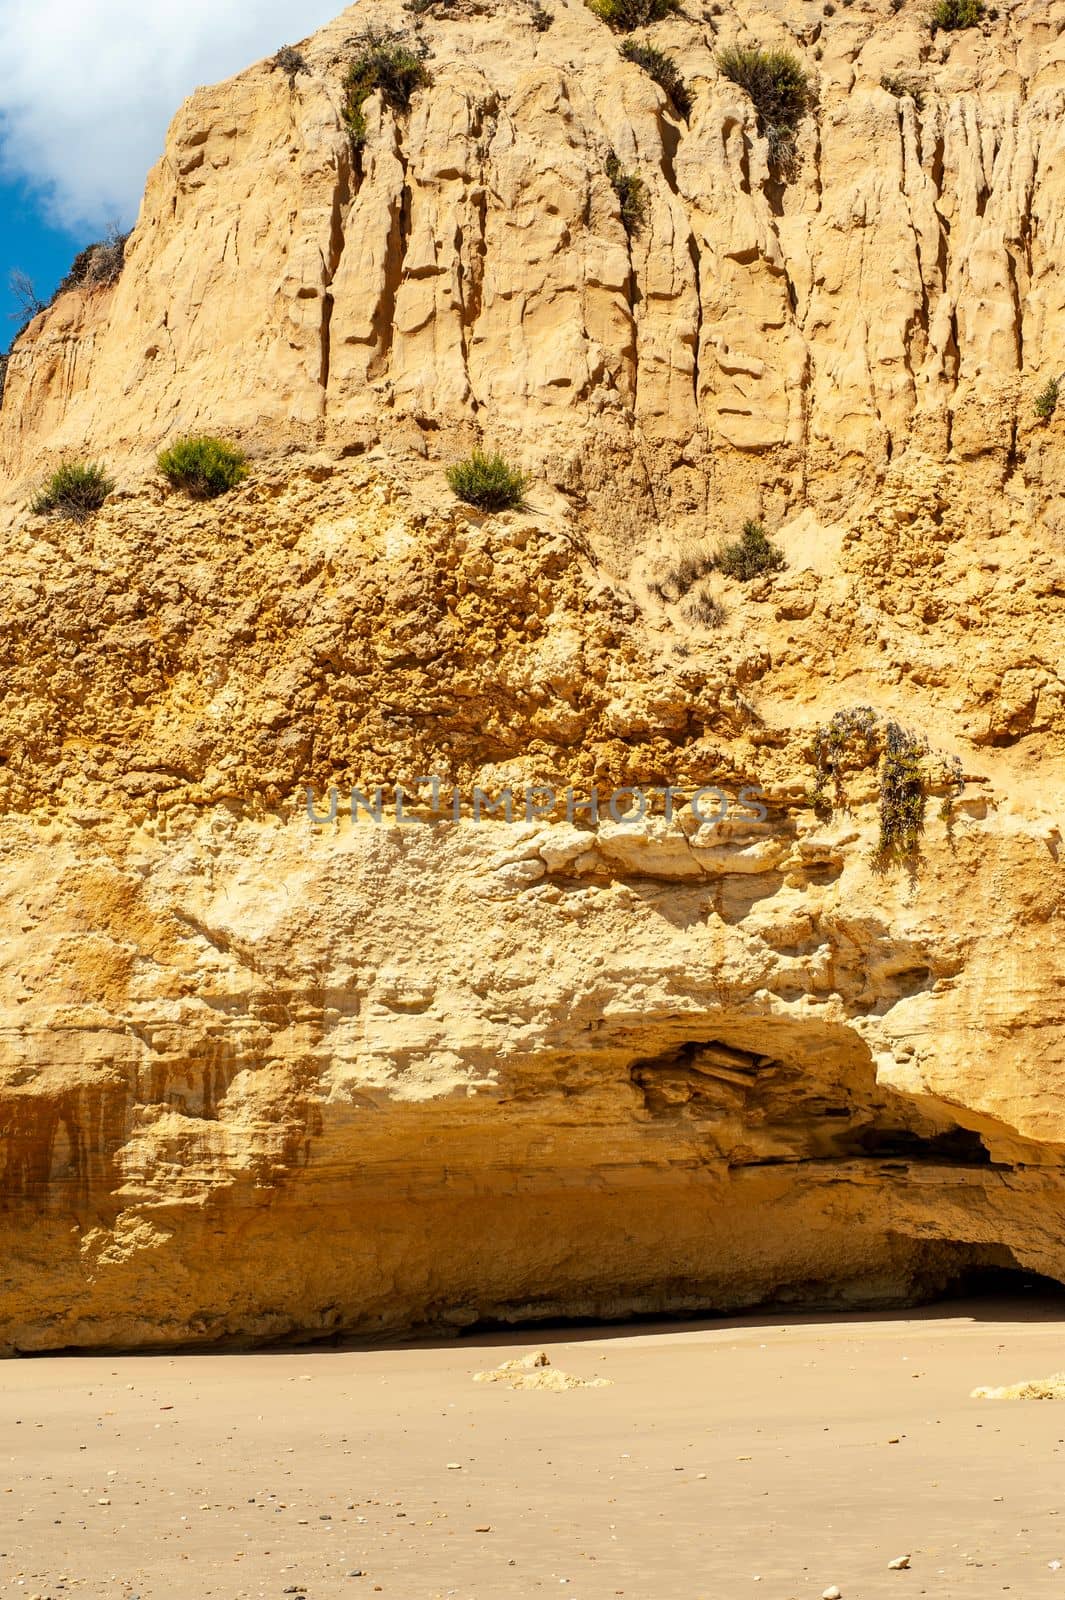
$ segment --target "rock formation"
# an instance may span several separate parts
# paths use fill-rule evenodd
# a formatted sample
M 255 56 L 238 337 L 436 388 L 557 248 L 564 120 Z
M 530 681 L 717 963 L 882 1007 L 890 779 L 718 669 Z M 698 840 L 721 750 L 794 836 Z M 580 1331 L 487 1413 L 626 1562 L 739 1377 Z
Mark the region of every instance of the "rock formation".
M 547 0 L 549 21 L 515 0 L 374 9 L 423 50 L 431 81 L 404 115 L 371 97 L 361 152 L 343 127 L 341 82 L 368 15 L 356 6 L 300 48 L 300 71 L 261 64 L 183 107 L 148 186 L 119 281 L 65 292 L 15 343 L 0 411 L 3 879 L 8 933 L 1 956 L 2 1342 L 7 1351 L 244 1340 L 780 1303 L 890 1305 L 937 1293 L 971 1267 L 1019 1266 L 1065 1279 L 1065 964 L 1061 959 L 1065 737 L 1065 416 L 1037 417 L 1036 394 L 1065 368 L 1060 254 L 1065 198 L 1065 0 L 1015 0 L 975 29 L 933 35 L 916 0 L 859 0 L 829 16 L 808 0 L 692 6 L 641 33 L 677 62 L 693 103 L 686 119 L 581 0 Z M 790 47 L 816 79 L 819 99 L 783 177 L 747 97 L 718 71 L 717 51 L 734 41 Z M 189 503 L 153 472 L 159 447 L 198 427 L 237 437 L 253 456 L 248 482 L 215 502 Z M 532 477 L 527 509 L 488 518 L 454 502 L 443 469 L 476 442 L 502 446 Z M 119 489 L 91 521 L 40 518 L 25 509 L 40 474 L 69 456 L 104 459 Z M 892 723 L 919 769 L 924 829 L 915 848 L 877 854 Z M 787 565 L 746 585 L 710 570 L 713 550 L 752 516 L 767 525 Z M 696 789 L 765 792 L 718 823 L 659 795 L 643 822 L 605 802 L 621 786 Z M 606 169 L 610 154 L 646 183 L 646 221 L 630 237 Z M 515 820 L 472 814 L 474 794 L 511 788 Z M 380 787 L 383 820 L 348 816 L 348 796 Z

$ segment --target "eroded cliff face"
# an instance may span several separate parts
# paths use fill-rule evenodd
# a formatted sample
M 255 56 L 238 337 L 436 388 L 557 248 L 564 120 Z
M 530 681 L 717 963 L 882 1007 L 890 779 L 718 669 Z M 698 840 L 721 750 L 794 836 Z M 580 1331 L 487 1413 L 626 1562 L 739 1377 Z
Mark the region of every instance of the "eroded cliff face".
M 1065 970 L 1061 959 L 1065 580 L 1058 485 L 1064 423 L 1036 424 L 1032 395 L 1062 362 L 1057 253 L 1065 4 L 1004 6 L 996 24 L 933 41 L 915 9 L 856 4 L 828 20 L 801 1 L 674 18 L 649 33 L 682 66 L 695 102 L 687 125 L 583 5 L 559 4 L 543 33 L 516 4 L 479 11 L 460 3 L 422 17 L 433 82 L 403 119 L 370 102 L 368 145 L 357 163 L 339 124 L 340 75 L 365 14 L 354 8 L 308 44 L 295 83 L 264 66 L 194 98 L 177 118 L 115 289 L 66 294 L 15 346 L 0 418 L 6 534 L 0 562 L 2 865 L 8 936 L 1 951 L 2 1339 L 8 1350 L 460 1327 L 484 1319 L 743 1306 L 770 1300 L 876 1305 L 934 1294 L 969 1265 L 1019 1265 L 1065 1279 Z M 843 800 L 829 817 L 812 806 L 816 728 L 859 704 L 927 739 L 925 834 L 906 860 L 876 862 L 880 751 L 848 747 Z M 792 184 L 773 182 L 749 103 L 717 74 L 714 49 L 736 36 L 798 48 L 821 83 Z M 199 424 L 240 433 L 254 453 L 252 478 L 222 501 L 193 506 L 154 480 L 150 455 L 174 430 Z M 698 580 L 727 614 L 711 628 L 673 577 L 680 550 L 707 548 L 754 512 L 768 522 L 788 565 L 753 584 Z M 441 467 L 476 438 L 505 443 L 535 474 L 528 511 L 486 518 L 452 503 Z M 67 451 L 106 457 L 121 487 L 91 523 L 28 517 L 25 484 Z M 604 807 L 616 786 L 763 786 L 769 814 L 701 824 L 689 805 L 625 825 Z M 471 793 L 532 784 L 603 795 L 603 815 L 472 818 Z M 432 775 L 463 807 L 350 822 L 347 795 Z M 611 148 L 649 184 L 648 227 L 629 242 L 603 165 Z M 900 68 L 922 78 L 924 109 L 879 87 Z M 311 823 L 304 787 L 341 795 L 336 822 Z
M 1032 383 L 1059 370 L 1065 315 L 1058 260 L 1065 153 L 1065 9 L 1059 0 L 1016 0 L 984 27 L 931 36 L 923 6 L 864 0 L 827 18 L 807 0 L 755 0 L 669 19 L 649 34 L 680 66 L 694 104 L 686 122 L 581 0 L 562 0 L 541 33 L 528 6 L 454 1 L 414 19 L 398 3 L 350 9 L 303 48 L 309 70 L 290 78 L 266 65 L 193 97 L 175 119 L 164 158 L 152 175 L 117 288 L 65 297 L 15 350 L 0 435 L 0 462 L 11 477 L 35 471 L 46 451 L 84 447 L 147 458 L 172 431 L 207 421 L 274 444 L 304 434 L 336 441 L 422 432 L 447 449 L 463 426 L 520 442 L 530 464 L 563 485 L 587 492 L 628 556 L 650 521 L 728 522 L 739 497 L 778 516 L 808 503 L 834 512 L 908 446 L 981 462 L 996 480 L 1016 479 L 1060 532 L 1058 494 L 1044 474 L 1022 469 L 1043 455 L 1031 408 Z M 788 184 L 774 178 L 750 101 L 717 71 L 715 51 L 734 40 L 795 48 L 815 77 L 822 106 L 800 131 L 800 170 Z M 404 117 L 370 101 L 368 145 L 356 162 L 342 124 L 340 83 L 353 40 L 369 21 L 423 39 L 434 84 Z M 630 242 L 604 168 L 610 151 L 647 183 L 648 223 Z M 920 102 L 881 87 L 884 76 L 911 83 Z

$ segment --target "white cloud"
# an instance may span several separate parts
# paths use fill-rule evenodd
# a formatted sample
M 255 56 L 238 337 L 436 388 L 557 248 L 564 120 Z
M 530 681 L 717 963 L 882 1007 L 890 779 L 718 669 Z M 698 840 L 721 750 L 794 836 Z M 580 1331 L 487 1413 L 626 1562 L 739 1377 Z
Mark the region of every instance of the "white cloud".
M 42 192 L 53 219 L 73 228 L 99 228 L 113 218 L 128 224 L 135 214 L 148 170 L 161 153 L 167 124 L 185 96 L 199 85 L 225 78 L 286 43 L 304 37 L 342 11 L 344 0 L 28 0 L 0 0 L 0 161 L 7 176 L 25 179 Z

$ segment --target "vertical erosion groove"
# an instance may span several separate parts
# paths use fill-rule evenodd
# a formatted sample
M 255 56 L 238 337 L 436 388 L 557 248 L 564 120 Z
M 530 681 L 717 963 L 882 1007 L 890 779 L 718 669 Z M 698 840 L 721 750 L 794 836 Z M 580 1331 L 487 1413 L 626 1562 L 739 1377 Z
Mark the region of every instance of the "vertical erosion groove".
M 327 254 L 323 260 L 323 289 L 320 331 L 320 360 L 319 381 L 324 393 L 329 388 L 331 322 L 334 305 L 334 297 L 331 290 L 344 251 L 346 214 L 351 203 L 354 173 L 351 147 L 346 141 L 338 152 L 330 224 L 330 232 Z
M 376 352 L 369 365 L 367 375 L 371 382 L 382 378 L 387 370 L 392 350 L 397 296 L 403 279 L 411 229 L 412 193 L 408 180 L 408 164 L 401 147 L 397 146 L 404 179 L 398 203 L 392 206 L 388 241 L 386 249 L 385 281 L 374 319 Z
M 696 417 L 700 416 L 700 367 L 703 315 L 701 273 L 701 257 L 695 234 L 689 234 L 688 245 L 693 268 L 696 297 L 696 320 L 694 332 L 692 356 L 692 373 L 693 395 Z

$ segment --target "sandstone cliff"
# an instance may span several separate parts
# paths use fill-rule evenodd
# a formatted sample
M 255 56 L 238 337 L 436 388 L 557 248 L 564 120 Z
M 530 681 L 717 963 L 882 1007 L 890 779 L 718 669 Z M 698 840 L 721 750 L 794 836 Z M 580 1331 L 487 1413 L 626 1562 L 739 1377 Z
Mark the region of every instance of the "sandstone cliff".
M 561 0 L 542 31 L 526 6 L 442 2 L 417 18 L 386 4 L 374 19 L 424 40 L 432 82 L 403 117 L 372 100 L 360 159 L 342 127 L 340 81 L 366 13 L 355 7 L 301 47 L 306 72 L 259 66 L 183 107 L 153 175 L 118 284 L 64 294 L 15 345 L 0 414 L 3 867 L 8 934 L 2 955 L 3 1339 L 8 1350 L 463 1326 L 480 1319 L 749 1305 L 772 1298 L 873 1304 L 934 1293 L 970 1265 L 1021 1265 L 1065 1279 L 1065 966 L 1061 960 L 1065 725 L 1062 418 L 1036 419 L 1034 394 L 1065 365 L 1060 278 L 1065 2 L 1008 4 L 980 29 L 933 37 L 917 5 L 761 0 L 676 15 L 647 34 L 680 65 L 693 101 L 685 120 L 579 0 Z M 432 773 L 448 788 L 763 785 L 769 814 L 701 825 L 688 806 L 635 827 L 581 813 L 520 820 L 347 821 L 343 798 Z M 817 729 L 858 704 L 928 740 L 926 832 L 906 860 L 876 862 L 880 750 L 850 746 L 844 794 L 830 817 L 811 803 Z M 716 50 L 733 39 L 791 46 L 819 81 L 791 182 L 773 172 L 749 101 L 716 70 Z M 163 490 L 151 459 L 177 431 L 203 425 L 241 437 L 254 456 L 248 483 L 206 507 Z M 534 475 L 528 511 L 487 518 L 454 505 L 441 469 L 477 439 L 503 444 Z M 91 523 L 27 515 L 28 486 L 69 453 L 105 458 L 120 489 Z M 771 528 L 788 565 L 748 586 L 705 574 L 687 595 L 676 568 L 755 514 Z M 647 225 L 630 239 L 604 167 L 611 150 L 648 185 Z M 336 823 L 308 821 L 303 786 L 343 796 Z M 920 81 L 917 98 L 880 86 L 903 72 Z

